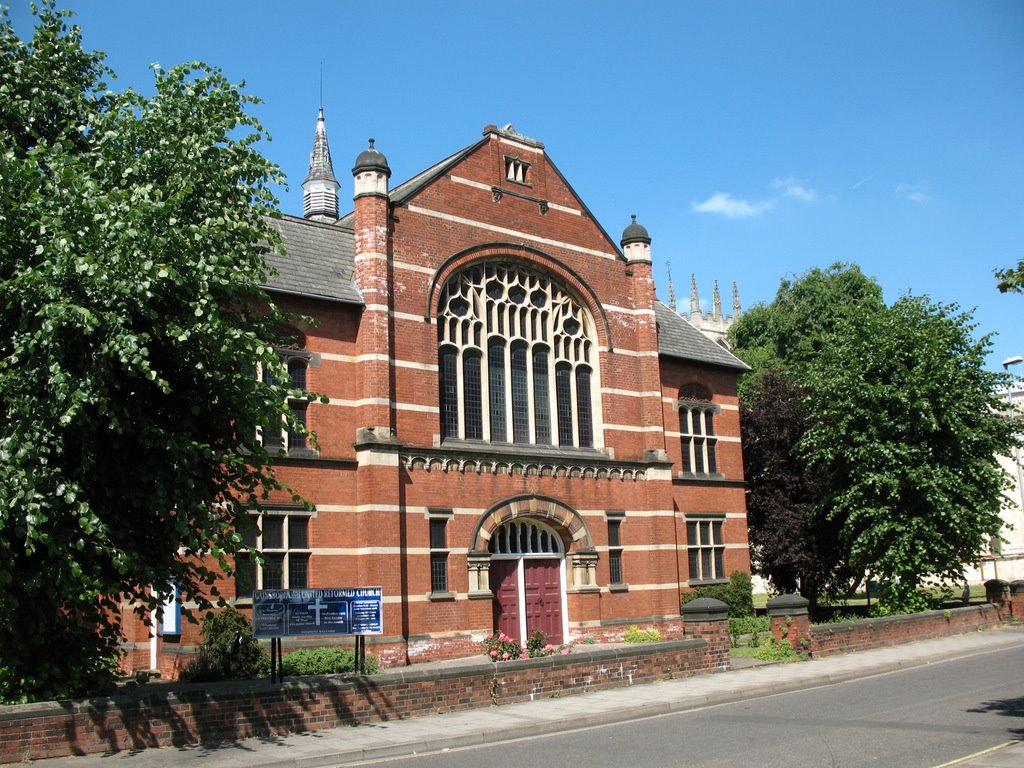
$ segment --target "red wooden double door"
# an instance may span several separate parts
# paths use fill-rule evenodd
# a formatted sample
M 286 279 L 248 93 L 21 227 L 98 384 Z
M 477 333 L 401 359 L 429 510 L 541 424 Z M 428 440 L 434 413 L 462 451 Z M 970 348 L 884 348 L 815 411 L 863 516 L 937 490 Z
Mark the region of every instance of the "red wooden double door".
M 537 628 L 543 632 L 547 642 L 556 645 L 564 642 L 563 631 L 561 575 L 561 558 L 519 558 L 515 559 L 492 559 L 490 569 L 490 582 L 494 596 L 493 607 L 495 628 L 524 643 Z

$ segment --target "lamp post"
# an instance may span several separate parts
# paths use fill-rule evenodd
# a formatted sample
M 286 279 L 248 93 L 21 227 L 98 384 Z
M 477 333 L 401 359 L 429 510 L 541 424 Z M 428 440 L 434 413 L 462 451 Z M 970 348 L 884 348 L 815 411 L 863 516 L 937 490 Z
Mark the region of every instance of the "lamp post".
M 1021 454 L 1020 445 L 1014 447 L 1014 454 L 1013 458 L 1015 467 L 1021 513 L 1024 514 L 1024 471 L 1021 464 Z M 1020 354 L 1006 358 L 1002 363 L 1005 372 L 1009 373 L 1010 367 L 1018 365 L 1024 362 L 1024 358 Z M 1007 383 L 1006 397 L 1008 406 L 1012 412 L 1018 410 L 1012 397 L 1012 382 Z M 1020 418 L 1019 413 L 1016 418 Z

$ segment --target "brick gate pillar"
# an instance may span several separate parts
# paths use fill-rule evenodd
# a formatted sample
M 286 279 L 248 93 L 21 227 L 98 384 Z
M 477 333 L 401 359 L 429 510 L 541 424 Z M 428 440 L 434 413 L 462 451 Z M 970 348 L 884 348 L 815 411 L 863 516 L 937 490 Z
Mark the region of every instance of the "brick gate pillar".
M 684 624 L 684 636 L 691 639 L 703 639 L 708 645 L 706 660 L 708 669 L 723 671 L 730 669 L 728 607 L 724 602 L 711 598 L 699 598 L 683 605 L 681 610 Z
M 810 602 L 801 596 L 793 594 L 778 595 L 768 602 L 766 607 L 769 615 L 772 635 L 778 642 L 787 641 L 796 652 L 812 653 L 808 607 Z

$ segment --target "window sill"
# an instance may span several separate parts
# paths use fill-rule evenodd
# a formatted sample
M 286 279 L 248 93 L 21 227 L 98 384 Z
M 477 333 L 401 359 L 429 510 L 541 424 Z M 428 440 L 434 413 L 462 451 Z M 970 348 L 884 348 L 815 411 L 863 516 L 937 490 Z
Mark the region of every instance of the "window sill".
M 716 578 L 714 579 L 694 580 L 692 579 L 687 582 L 689 586 L 694 587 L 702 586 L 725 585 L 729 584 L 730 582 L 728 578 Z
M 428 594 L 428 599 L 432 602 L 450 602 L 455 600 L 456 594 L 450 591 L 444 592 L 432 592 Z
M 629 592 L 629 583 L 614 583 L 608 585 L 609 592 L 616 593 Z
M 583 586 L 570 587 L 567 591 L 574 594 L 591 594 L 600 593 L 600 587 L 596 585 L 581 585 Z
M 676 474 L 676 479 L 689 480 L 716 481 L 722 481 L 726 480 L 725 476 L 720 473 L 706 473 L 680 472 Z

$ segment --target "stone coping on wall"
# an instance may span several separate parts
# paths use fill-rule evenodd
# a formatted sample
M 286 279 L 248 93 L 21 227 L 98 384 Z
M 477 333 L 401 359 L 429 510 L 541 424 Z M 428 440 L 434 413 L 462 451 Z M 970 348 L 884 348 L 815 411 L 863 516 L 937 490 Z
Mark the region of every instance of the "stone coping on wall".
M 570 654 L 495 663 L 480 655 L 467 660 L 432 663 L 385 671 L 375 676 L 338 675 L 288 678 L 278 686 L 266 680 L 211 683 L 151 682 L 130 693 L 78 701 L 48 702 L 0 707 L 0 763 L 91 753 L 113 753 L 121 750 L 230 741 L 237 739 L 392 720 L 607 689 L 720 671 L 728 668 L 728 637 L 724 633 L 721 638 L 672 640 L 655 643 L 589 648 L 579 646 Z
M 371 677 L 346 674 L 286 678 L 282 684 L 274 684 L 265 679 L 198 683 L 153 681 L 126 693 L 80 700 L 43 702 L 15 705 L 0 705 L 0 721 L 51 715 L 56 713 L 69 714 L 111 710 L 119 706 L 139 704 L 194 704 L 202 701 L 256 694 L 281 693 L 350 687 L 354 689 L 380 688 L 387 685 L 435 682 L 483 674 L 488 675 L 518 671 L 539 670 L 585 664 L 597 667 L 647 656 L 687 650 L 705 649 L 707 643 L 696 638 L 652 643 L 599 646 L 593 650 L 578 645 L 568 654 L 493 663 L 482 656 L 443 662 L 417 664 L 409 667 L 385 669 Z

